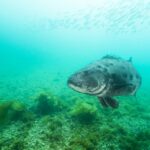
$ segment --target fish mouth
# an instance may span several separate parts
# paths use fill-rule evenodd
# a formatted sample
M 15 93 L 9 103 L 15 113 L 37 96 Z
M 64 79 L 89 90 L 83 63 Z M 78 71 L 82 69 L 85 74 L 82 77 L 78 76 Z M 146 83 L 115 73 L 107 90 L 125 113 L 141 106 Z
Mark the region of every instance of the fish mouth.
M 80 91 L 82 89 L 79 88 L 79 84 L 76 84 L 78 83 L 73 80 L 71 79 L 73 78 L 69 78 L 67 82 L 68 87 L 69 87 L 74 90 L 76 91 Z
M 72 88 L 78 87 L 79 85 L 79 83 L 75 82 L 76 81 L 71 78 L 73 77 L 70 77 L 67 81 L 67 85 Z
M 96 94 L 97 95 L 101 96 L 102 95 L 105 93 L 106 93 L 108 87 L 106 83 L 105 86 L 104 84 Z
M 75 84 L 68 83 L 68 86 L 75 91 L 81 93 L 91 95 L 102 95 L 104 92 L 105 91 L 107 90 L 107 84 L 103 84 L 100 88 L 98 87 L 90 91 L 85 90 L 79 87 L 74 85 Z
M 107 85 L 105 84 L 100 87 L 101 88 L 98 87 L 92 90 L 88 93 L 86 94 L 93 95 L 102 95 L 105 90 L 107 89 Z
M 81 82 L 77 81 L 74 77 L 75 76 L 71 76 L 68 80 L 67 83 L 68 87 L 69 87 L 75 91 L 76 91 L 80 93 L 82 93 L 90 95 L 95 95 L 100 96 L 106 94 L 107 90 L 108 92 L 108 87 L 109 83 L 108 85 L 109 82 L 104 74 L 103 75 L 103 80 L 101 81 L 96 81 L 98 82 L 96 87 L 91 88 L 85 87 L 87 88 L 83 88 Z
M 79 92 L 80 93 L 87 93 L 87 91 L 83 89 L 80 88 L 80 87 L 73 85 L 75 84 L 68 83 L 68 87 L 69 87 L 75 91 Z
M 86 89 L 84 89 L 81 87 L 81 83 L 79 82 L 75 82 L 75 80 L 71 80 L 73 79 L 72 78 L 68 79 L 67 83 L 68 87 L 69 87 L 75 91 L 81 93 L 83 93 L 88 94 Z
M 97 84 L 101 85 L 91 91 L 92 94 L 89 95 L 94 95 L 101 96 L 105 95 L 109 88 L 109 81 L 105 80 L 104 79 L 103 83 L 100 84 L 100 83 Z
M 105 82 L 104 86 L 101 87 L 101 91 L 100 89 L 99 92 L 95 95 L 99 96 L 103 96 L 107 95 L 107 91 L 108 92 L 110 88 L 110 84 L 108 80 L 107 82 Z

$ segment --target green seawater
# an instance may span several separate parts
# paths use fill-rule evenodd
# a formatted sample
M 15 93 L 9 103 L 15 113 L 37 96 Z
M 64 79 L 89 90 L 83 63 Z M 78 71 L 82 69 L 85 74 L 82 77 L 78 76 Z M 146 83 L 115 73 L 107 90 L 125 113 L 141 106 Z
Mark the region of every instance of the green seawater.
M 150 53 L 150 0 L 145 0 L 141 1 L 137 0 L 81 0 L 54 0 L 56 1 L 48 0 L 4 0 L 0 0 L 0 150 L 150 150 Z M 118 56 L 128 60 L 131 56 L 133 64 L 138 71 L 142 78 L 142 84 L 135 97 L 134 96 L 116 97 L 119 102 L 119 108 L 115 109 L 107 108 L 102 107 L 96 97 L 78 93 L 70 89 L 67 85 L 67 80 L 70 75 L 86 65 L 108 54 Z

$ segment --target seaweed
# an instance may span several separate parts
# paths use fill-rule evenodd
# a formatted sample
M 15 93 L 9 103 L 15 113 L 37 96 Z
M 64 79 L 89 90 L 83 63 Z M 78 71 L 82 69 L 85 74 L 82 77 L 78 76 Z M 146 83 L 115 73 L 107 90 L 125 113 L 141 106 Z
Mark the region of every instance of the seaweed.
M 37 114 L 42 116 L 43 115 L 53 114 L 54 113 L 59 112 L 64 109 L 62 108 L 65 107 L 62 101 L 57 97 L 51 94 L 48 94 L 42 93 L 35 99 L 36 101 L 36 105 L 34 109 L 35 109 L 35 111 Z
M 103 122 L 105 118 L 101 118 L 101 119 L 96 121 L 91 124 L 89 124 L 85 126 L 85 124 L 75 124 L 71 127 L 72 129 L 72 137 L 70 138 L 69 145 L 70 150 L 74 150 L 77 147 L 81 149 L 82 150 L 94 150 L 103 149 L 104 147 L 110 150 L 116 149 L 116 143 L 111 142 L 111 141 L 115 141 L 115 139 L 117 139 L 118 132 L 120 129 L 120 127 L 116 126 L 116 128 L 114 123 L 110 124 L 112 125 L 107 125 L 110 123 L 104 124 L 107 122 Z M 113 129 L 111 126 L 113 126 L 114 125 Z
M 13 100 L 15 101 L 11 101 L 1 102 L 0 105 L 0 125 L 8 124 L 12 122 L 13 121 L 19 121 L 28 122 L 26 121 L 32 120 L 34 115 L 30 112 L 28 111 L 27 106 L 23 103 L 17 100 Z
M 70 150 L 73 150 L 79 148 L 77 149 L 86 150 L 92 150 L 97 149 L 100 137 L 100 134 L 98 132 L 88 129 L 87 128 L 84 132 L 81 128 L 79 132 L 79 130 L 77 131 L 75 131 L 75 133 L 71 139 L 69 143 L 68 148 L 70 148 Z M 83 133 L 85 134 L 82 134 L 81 135 L 81 130 L 82 132 Z
M 13 142 L 9 147 L 10 150 L 24 150 L 25 146 L 25 144 L 23 140 L 21 139 L 17 139 L 13 141 Z
M 11 108 L 12 102 L 8 101 L 10 102 L 1 102 L 0 105 L 0 123 L 1 125 L 6 123 L 7 121 L 8 123 L 8 117 L 9 111 Z
M 51 94 L 42 93 L 36 97 L 35 104 L 29 110 L 22 102 L 18 101 L 0 102 L 0 121 L 2 122 L 9 123 L 13 121 L 13 124 L 9 124 L 9 125 L 2 129 L 2 134 L 0 137 L 0 146 L 4 149 L 12 150 L 23 149 L 46 149 L 83 150 L 97 150 L 101 149 L 114 150 L 133 150 L 149 149 L 150 137 L 150 132 L 148 128 L 149 112 L 145 110 L 142 106 L 138 105 L 128 105 L 132 102 L 126 103 L 123 102 L 122 108 L 116 110 L 102 109 L 98 110 L 97 107 L 99 107 L 99 103 L 90 102 L 90 100 L 85 97 L 81 98 L 73 97 L 73 100 L 69 96 L 68 105 L 73 106 L 69 108 L 64 104 L 65 96 L 60 98 L 55 96 Z M 136 117 L 136 113 L 138 117 L 138 121 Z M 70 98 L 72 102 L 69 103 Z M 129 122 L 130 119 L 133 122 Z
M 77 102 L 76 104 L 70 112 L 71 116 L 72 117 L 79 121 L 81 123 L 85 124 L 89 124 L 93 122 L 95 120 L 96 120 L 98 113 L 97 115 L 97 110 L 96 106 L 85 102 Z
M 140 131 L 136 134 L 129 134 L 125 136 L 120 137 L 118 142 L 119 144 L 120 149 L 124 150 L 128 149 L 129 150 L 133 150 L 133 149 L 135 150 L 148 149 L 148 148 L 150 141 L 150 131 L 148 130 L 144 130 L 146 131 Z

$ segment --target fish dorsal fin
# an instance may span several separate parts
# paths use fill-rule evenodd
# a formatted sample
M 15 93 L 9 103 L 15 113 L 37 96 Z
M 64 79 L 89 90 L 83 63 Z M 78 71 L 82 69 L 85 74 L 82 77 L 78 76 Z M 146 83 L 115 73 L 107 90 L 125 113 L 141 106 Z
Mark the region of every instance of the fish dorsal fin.
M 116 59 L 117 60 L 122 58 L 116 56 L 110 55 L 106 55 L 101 58 L 103 59 Z
M 128 60 L 128 61 L 132 63 L 132 58 L 131 56 Z

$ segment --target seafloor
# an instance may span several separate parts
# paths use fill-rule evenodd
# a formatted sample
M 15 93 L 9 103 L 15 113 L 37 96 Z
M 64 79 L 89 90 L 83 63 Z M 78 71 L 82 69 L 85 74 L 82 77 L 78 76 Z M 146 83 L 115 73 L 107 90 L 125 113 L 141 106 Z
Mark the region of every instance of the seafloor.
M 96 97 L 79 94 L 66 87 L 66 78 L 61 75 L 63 74 L 54 72 L 50 74 L 43 70 L 29 75 L 25 73 L 21 76 L 16 74 L 12 78 L 5 76 L 0 81 L 1 85 L 0 89 L 1 91 L 0 95 L 1 99 L 0 104 L 0 150 L 150 150 L 150 107 L 148 103 L 150 96 L 148 92 L 149 87 L 141 87 L 136 97 L 117 97 L 120 104 L 119 109 L 102 108 Z

